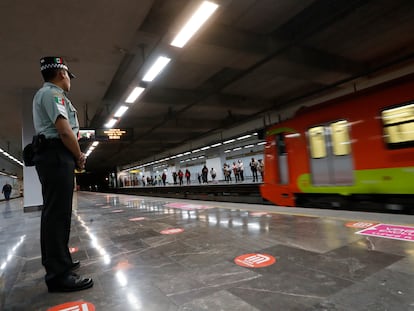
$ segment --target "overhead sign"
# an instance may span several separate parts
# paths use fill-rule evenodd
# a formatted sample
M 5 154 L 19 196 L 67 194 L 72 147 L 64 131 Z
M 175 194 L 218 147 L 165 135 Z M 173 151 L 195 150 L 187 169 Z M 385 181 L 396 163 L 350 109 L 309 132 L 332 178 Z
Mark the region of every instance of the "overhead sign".
M 79 132 L 79 140 L 82 141 L 90 141 L 95 139 L 95 130 L 93 129 L 80 129 Z
M 356 232 L 356 234 L 371 236 L 378 237 L 382 237 L 392 239 L 414 242 L 414 227 L 404 226 L 385 224 L 379 224 L 374 226 L 373 226 L 363 230 Z
M 124 141 L 132 139 L 133 133 L 133 129 L 119 129 L 114 128 L 110 129 L 96 129 L 95 134 L 95 139 L 99 141 Z

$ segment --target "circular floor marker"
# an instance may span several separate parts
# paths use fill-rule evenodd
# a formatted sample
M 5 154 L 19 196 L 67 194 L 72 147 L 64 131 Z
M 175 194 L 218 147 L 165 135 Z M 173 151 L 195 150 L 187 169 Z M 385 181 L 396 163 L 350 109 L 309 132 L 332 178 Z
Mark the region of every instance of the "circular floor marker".
M 147 219 L 144 217 L 135 217 L 137 218 L 132 218 L 128 220 L 130 221 L 139 221 Z
M 95 311 L 95 307 L 92 303 L 83 301 L 77 301 L 75 302 L 69 302 L 51 307 L 46 311 L 69 311 L 67 310 L 76 311 Z
M 353 228 L 364 229 L 375 225 L 378 223 L 364 222 L 349 222 L 344 225 L 347 227 Z
M 181 233 L 185 230 L 181 228 L 169 228 L 171 229 L 166 229 L 161 231 L 160 233 L 163 234 L 176 234 Z
M 245 254 L 237 257 L 234 260 L 235 263 L 240 266 L 252 268 L 259 268 L 268 266 L 274 264 L 277 260 L 272 256 L 268 254 L 252 253 L 249 254 Z

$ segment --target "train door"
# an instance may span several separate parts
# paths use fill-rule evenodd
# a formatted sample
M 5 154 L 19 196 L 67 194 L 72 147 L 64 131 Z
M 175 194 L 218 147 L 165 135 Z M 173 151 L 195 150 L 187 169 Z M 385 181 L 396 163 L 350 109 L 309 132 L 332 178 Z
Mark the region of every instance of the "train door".
M 344 120 L 340 120 L 328 124 L 316 126 L 308 129 L 308 137 L 310 154 L 311 176 L 313 185 L 317 186 L 342 185 L 348 185 L 353 184 L 354 180 L 353 171 L 353 161 L 352 156 L 348 122 Z
M 281 133 L 276 135 L 276 146 L 277 152 L 278 172 L 278 176 L 279 184 L 287 184 L 289 183 L 288 172 L 288 159 L 287 155 L 285 142 L 285 138 L 283 133 Z

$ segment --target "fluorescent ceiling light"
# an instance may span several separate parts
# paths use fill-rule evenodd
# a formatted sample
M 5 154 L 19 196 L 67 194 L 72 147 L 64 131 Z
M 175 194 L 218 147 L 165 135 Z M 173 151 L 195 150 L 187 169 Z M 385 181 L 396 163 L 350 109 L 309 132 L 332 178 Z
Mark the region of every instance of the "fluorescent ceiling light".
M 255 146 L 252 144 L 251 145 L 247 145 L 243 147 L 245 148 L 250 148 Z
M 143 78 L 143 81 L 150 82 L 159 74 L 170 61 L 171 59 L 166 57 L 160 56 L 155 62 L 152 66 L 147 72 Z
M 232 151 L 230 150 L 225 150 L 224 153 L 228 153 Z
M 205 150 L 207 150 L 211 148 L 210 146 L 209 146 L 207 146 L 200 149 L 204 151 Z
M 251 135 L 243 135 L 245 136 L 238 137 L 237 140 L 241 140 L 251 137 Z
M 105 127 L 108 128 L 112 128 L 115 124 L 117 121 L 118 120 L 113 118 L 105 124 Z
M 262 145 L 266 144 L 266 141 L 262 142 L 256 144 L 258 145 Z
M 215 11 L 218 7 L 218 5 L 214 3 L 208 1 L 204 1 L 195 12 L 176 36 L 171 43 L 171 45 L 181 48 L 185 45 L 188 41 L 200 28 Z
M 127 106 L 123 105 L 119 107 L 114 116 L 115 117 L 119 118 L 120 117 L 130 108 Z
M 229 139 L 231 140 L 224 141 L 223 144 L 226 144 L 231 143 L 235 141 L 235 139 Z
M 221 145 L 221 143 L 218 143 L 211 145 L 211 147 L 216 147 Z
M 241 150 L 243 148 L 240 147 L 236 147 L 238 148 L 234 148 L 233 151 Z
M 201 151 L 200 150 L 200 149 L 196 149 L 191 152 L 194 153 Z
M 131 92 L 127 98 L 125 102 L 128 103 L 134 103 L 136 100 L 141 94 L 145 89 L 146 88 L 139 87 L 135 87 Z

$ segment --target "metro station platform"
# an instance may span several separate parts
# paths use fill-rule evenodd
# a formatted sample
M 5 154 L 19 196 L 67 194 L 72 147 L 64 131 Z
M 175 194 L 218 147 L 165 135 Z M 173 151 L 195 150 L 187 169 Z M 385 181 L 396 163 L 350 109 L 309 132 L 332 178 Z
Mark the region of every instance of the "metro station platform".
M 197 310 L 253 311 L 260 310 L 414 310 L 414 216 L 393 214 L 276 207 L 277 206 L 131 196 L 127 195 L 79 192 L 75 194 L 70 245 L 74 259 L 81 259 L 81 266 L 77 273 L 94 278 L 94 288 L 72 293 L 48 293 L 43 279 L 44 271 L 41 265 L 39 236 L 40 212 L 23 213 L 22 198 L 0 203 L 0 291 L 0 310 L 106 310 L 141 310 L 150 311 Z M 364 234 L 356 234 L 366 228 Z

